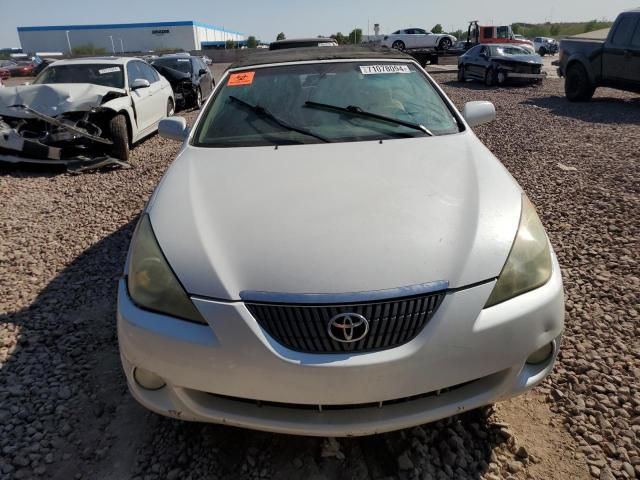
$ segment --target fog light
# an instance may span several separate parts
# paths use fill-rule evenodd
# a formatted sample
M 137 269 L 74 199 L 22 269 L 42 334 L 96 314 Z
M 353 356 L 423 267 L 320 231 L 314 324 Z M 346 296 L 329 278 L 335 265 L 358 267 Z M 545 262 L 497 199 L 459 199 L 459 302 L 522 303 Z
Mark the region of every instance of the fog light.
M 164 387 L 165 383 L 163 379 L 157 375 L 145 369 L 139 368 L 135 368 L 133 374 L 134 379 L 138 385 L 147 390 L 158 390 Z
M 539 349 L 533 353 L 527 358 L 526 363 L 528 364 L 535 365 L 540 364 L 548 360 L 552 356 L 554 349 L 554 345 L 552 341 Z

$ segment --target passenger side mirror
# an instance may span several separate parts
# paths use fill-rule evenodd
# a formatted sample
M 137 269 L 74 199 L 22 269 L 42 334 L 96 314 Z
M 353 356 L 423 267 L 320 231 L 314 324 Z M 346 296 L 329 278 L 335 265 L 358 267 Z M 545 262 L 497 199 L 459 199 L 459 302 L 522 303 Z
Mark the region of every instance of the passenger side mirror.
M 465 104 L 462 114 L 466 122 L 472 127 L 492 122 L 496 119 L 496 112 L 495 107 L 491 102 L 485 101 L 473 101 Z
M 137 90 L 143 88 L 149 88 L 150 84 L 148 80 L 140 78 L 136 79 L 135 79 L 130 88 L 132 91 Z
M 189 130 L 187 127 L 186 120 L 182 117 L 175 116 L 162 119 L 158 125 L 158 132 L 160 136 L 173 140 L 183 142 L 188 136 Z
M 207 72 L 207 70 L 205 69 L 200 69 L 199 71 L 199 75 L 201 76 L 206 74 Z

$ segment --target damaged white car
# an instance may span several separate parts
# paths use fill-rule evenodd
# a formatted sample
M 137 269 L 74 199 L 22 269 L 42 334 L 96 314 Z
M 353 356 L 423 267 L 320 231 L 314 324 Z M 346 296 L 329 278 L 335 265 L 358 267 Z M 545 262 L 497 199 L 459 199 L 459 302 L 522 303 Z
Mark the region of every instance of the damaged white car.
M 109 57 L 58 61 L 43 70 L 31 84 L 0 89 L 0 161 L 63 164 L 70 170 L 75 171 L 112 164 L 126 165 L 133 144 L 156 131 L 159 120 L 174 113 L 175 101 L 170 83 L 146 63 L 139 59 Z

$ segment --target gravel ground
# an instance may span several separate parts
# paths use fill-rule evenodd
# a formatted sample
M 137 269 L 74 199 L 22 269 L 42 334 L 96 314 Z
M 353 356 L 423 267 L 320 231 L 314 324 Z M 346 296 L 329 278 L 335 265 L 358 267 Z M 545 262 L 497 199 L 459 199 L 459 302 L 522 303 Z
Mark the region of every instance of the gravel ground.
M 483 411 L 476 411 L 419 428 L 366 438 L 334 440 L 273 435 L 221 426 L 181 423 L 146 412 L 129 397 L 119 363 L 114 316 L 116 287 L 136 217 L 179 146 L 155 136 L 133 149 L 132 170 L 115 169 L 77 176 L 55 171 L 0 166 L 0 459 L 1 479 L 230 479 L 241 478 L 322 479 L 559 478 L 640 478 L 640 354 L 638 316 L 638 153 L 640 145 L 640 101 L 639 96 L 601 89 L 592 104 L 570 105 L 561 97 L 562 82 L 550 79 L 544 86 L 487 89 L 481 85 L 456 83 L 450 74 L 436 78 L 459 107 L 467 100 L 488 99 L 497 104 L 498 122 L 479 128 L 477 134 L 506 165 L 537 206 L 562 265 L 567 296 L 567 329 L 557 369 L 546 383 L 528 395 Z M 196 114 L 184 112 L 189 121 Z

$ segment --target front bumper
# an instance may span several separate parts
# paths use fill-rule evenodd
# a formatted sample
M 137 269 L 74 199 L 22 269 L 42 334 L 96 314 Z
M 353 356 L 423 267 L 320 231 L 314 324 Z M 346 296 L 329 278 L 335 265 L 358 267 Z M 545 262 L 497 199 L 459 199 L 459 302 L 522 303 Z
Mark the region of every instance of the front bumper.
M 294 434 L 329 436 L 351 436 L 372 434 L 404 428 L 433 421 L 517 395 L 542 381 L 552 369 L 563 327 L 563 289 L 558 265 L 554 258 L 554 274 L 546 285 L 488 309 L 481 309 L 493 288 L 493 282 L 448 294 L 437 312 L 419 335 L 407 344 L 388 350 L 358 354 L 310 354 L 291 351 L 278 344 L 261 329 L 242 302 L 224 302 L 193 298 L 194 303 L 210 325 L 193 324 L 140 309 L 130 301 L 124 279 L 120 282 L 118 300 L 118 332 L 122 362 L 131 393 L 141 404 L 157 413 L 186 420 L 221 423 L 255 429 Z M 136 367 L 154 372 L 165 380 L 167 386 L 155 391 L 145 390 L 134 381 L 133 372 Z M 544 364 L 533 366 L 525 363 L 529 354 L 554 341 L 554 353 Z

